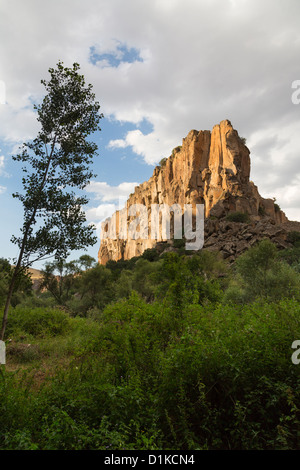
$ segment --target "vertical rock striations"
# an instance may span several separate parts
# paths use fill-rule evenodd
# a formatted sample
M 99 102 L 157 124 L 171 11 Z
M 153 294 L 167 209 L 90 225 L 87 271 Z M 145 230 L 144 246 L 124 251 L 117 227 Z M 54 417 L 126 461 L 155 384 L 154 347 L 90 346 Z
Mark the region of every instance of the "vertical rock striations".
M 211 217 L 220 219 L 230 212 L 243 212 L 248 214 L 254 223 L 267 216 L 276 225 L 287 221 L 283 212 L 279 210 L 272 199 L 265 199 L 260 196 L 256 187 L 253 182 L 249 181 L 250 169 L 250 152 L 228 119 L 213 127 L 212 132 L 191 130 L 187 136 L 182 142 L 182 146 L 175 148 L 169 158 L 163 160 L 160 165 L 155 168 L 152 176 L 149 180 L 136 187 L 134 193 L 129 196 L 126 205 L 127 209 L 135 204 L 142 204 L 147 207 L 149 215 L 148 219 L 150 224 L 150 212 L 151 204 L 169 204 L 167 205 L 180 204 L 183 208 L 185 204 L 205 204 L 205 218 Z M 129 259 L 134 256 L 139 256 L 148 248 L 154 247 L 158 240 L 146 239 L 129 240 L 119 238 L 119 220 L 122 216 L 122 212 L 115 215 L 117 226 L 117 239 L 106 238 L 102 240 L 99 252 L 99 263 L 104 264 L 109 260 Z M 109 221 L 105 221 L 102 225 L 102 230 L 107 230 Z M 130 223 L 130 217 L 124 223 Z

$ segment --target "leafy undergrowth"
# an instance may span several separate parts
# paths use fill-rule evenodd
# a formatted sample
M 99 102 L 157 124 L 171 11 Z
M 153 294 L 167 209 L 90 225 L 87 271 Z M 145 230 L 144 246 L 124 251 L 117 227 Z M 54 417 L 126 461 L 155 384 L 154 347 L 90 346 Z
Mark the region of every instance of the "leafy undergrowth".
M 246 305 L 190 304 L 185 307 L 170 306 L 165 301 L 148 304 L 133 292 L 130 298 L 108 306 L 103 313 L 93 318 L 71 318 L 63 310 L 23 309 L 17 306 L 11 313 L 7 335 L 7 366 L 1 366 L 0 379 L 0 449 L 7 449 L 193 449 L 299 449 L 300 366 L 291 363 L 292 342 L 300 337 L 300 303 L 295 300 L 283 300 L 271 303 L 259 301 Z

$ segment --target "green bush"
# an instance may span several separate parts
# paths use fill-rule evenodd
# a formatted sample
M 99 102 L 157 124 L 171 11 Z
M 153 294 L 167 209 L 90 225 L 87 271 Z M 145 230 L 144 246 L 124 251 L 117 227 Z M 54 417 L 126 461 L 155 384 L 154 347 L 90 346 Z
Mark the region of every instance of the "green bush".
M 162 158 L 159 163 L 159 165 L 160 167 L 164 167 L 166 164 L 167 160 L 166 156 L 165 158 Z
M 172 157 L 174 157 L 175 153 L 177 153 L 181 150 L 182 146 L 179 146 L 175 147 L 172 151 Z
M 281 208 L 280 207 L 277 203 L 274 203 L 274 206 L 275 212 L 280 212 Z
M 298 247 L 296 242 L 296 246 L 290 249 L 285 249 L 280 251 L 278 255 L 280 259 L 284 261 L 294 268 L 299 274 L 300 272 L 300 247 L 299 245 Z
M 300 232 L 296 231 L 292 231 L 288 233 L 287 237 L 287 241 L 297 247 L 300 247 Z
M 181 239 L 174 239 L 173 242 L 173 247 L 178 249 L 186 247 L 185 246 L 186 240 L 183 238 L 179 238 Z
M 259 297 L 268 299 L 271 301 L 294 297 L 300 299 L 300 275 L 291 267 L 280 259 L 276 246 L 266 238 L 250 249 L 237 259 L 235 263 L 236 275 L 232 281 L 224 297 L 224 302 L 231 300 L 235 302 L 242 303 L 247 301 L 250 302 Z
M 42 308 L 44 307 L 34 308 L 18 306 L 11 310 L 9 315 L 7 329 L 7 336 L 12 336 L 21 332 L 37 337 L 41 337 L 58 335 L 66 333 L 70 327 L 70 319 L 68 314 L 62 310 L 50 308 Z
M 299 275 L 293 267 L 299 258 L 298 248 L 279 252 L 269 240 L 265 240 L 245 252 L 231 269 L 217 254 L 201 250 L 196 255 L 184 256 L 173 252 L 167 253 L 158 260 L 152 259 L 152 253 L 129 262 L 110 263 L 110 268 L 91 269 L 82 278 L 86 283 L 86 309 L 81 317 L 70 318 L 63 310 L 20 305 L 10 311 L 8 326 L 7 366 L 0 366 L 0 449 L 37 450 L 229 450 L 295 450 L 300 448 L 299 435 L 300 386 L 299 367 L 291 362 L 292 343 L 300 337 L 300 322 Z
M 81 317 L 78 321 L 81 348 L 68 367 L 62 367 L 37 390 L 31 387 L 33 377 L 23 372 L 18 375 L 5 371 L 0 375 L 0 449 L 82 450 L 93 449 L 117 450 L 166 449 L 187 450 L 206 449 L 211 450 L 298 449 L 299 443 L 296 431 L 299 427 L 300 381 L 297 367 L 291 361 L 291 343 L 300 336 L 300 304 L 295 300 L 286 300 L 275 303 L 260 301 L 245 306 L 188 304 L 181 311 L 181 315 L 161 303 L 147 304 L 134 293 L 129 299 L 107 307 L 96 324 Z
M 229 213 L 226 217 L 226 221 L 227 220 L 231 222 L 248 223 L 249 223 L 250 219 L 248 214 L 247 213 L 236 211 L 238 212 L 233 212 Z
M 143 252 L 142 257 L 142 258 L 147 260 L 150 261 L 157 261 L 159 259 L 159 255 L 158 251 L 154 248 L 150 249 L 147 249 Z

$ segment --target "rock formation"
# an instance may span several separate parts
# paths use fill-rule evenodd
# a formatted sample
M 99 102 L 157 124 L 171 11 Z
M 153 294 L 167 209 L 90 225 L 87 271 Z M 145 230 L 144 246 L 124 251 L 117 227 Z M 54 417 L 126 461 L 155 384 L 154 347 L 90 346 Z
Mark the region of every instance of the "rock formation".
M 241 223 L 237 228 L 234 222 L 226 222 L 226 215 L 238 212 L 248 214 L 251 227 L 261 233 L 266 224 L 270 226 L 267 231 L 273 227 L 277 236 L 280 231 L 275 227 L 288 222 L 285 215 L 279 208 L 272 199 L 265 199 L 261 197 L 256 186 L 249 180 L 250 172 L 250 152 L 243 140 L 233 128 L 230 121 L 226 120 L 213 127 L 213 132 L 192 130 L 182 142 L 182 146 L 176 147 L 169 158 L 163 159 L 160 165 L 155 168 L 152 177 L 147 181 L 136 187 L 134 193 L 129 196 L 125 209 L 125 224 L 129 224 L 132 217 L 126 216 L 126 209 L 135 204 L 143 204 L 150 213 L 151 204 L 168 205 L 178 204 L 183 208 L 185 204 L 204 204 L 205 210 L 205 241 L 204 248 L 211 249 L 217 249 L 231 257 L 245 249 L 254 239 L 247 224 L 241 229 Z M 160 239 L 123 239 L 119 237 L 120 226 L 119 222 L 124 212 L 120 211 L 115 214 L 115 221 L 117 225 L 117 239 L 112 239 L 108 237 L 101 241 L 99 253 L 99 263 L 104 264 L 109 260 L 129 259 L 142 254 L 146 249 L 154 247 Z M 109 229 L 110 218 L 102 224 L 103 233 Z M 231 230 L 232 239 L 222 238 L 221 234 Z M 237 234 L 237 241 L 232 241 Z M 241 247 L 235 251 L 237 245 Z M 151 219 L 149 215 L 149 226 Z

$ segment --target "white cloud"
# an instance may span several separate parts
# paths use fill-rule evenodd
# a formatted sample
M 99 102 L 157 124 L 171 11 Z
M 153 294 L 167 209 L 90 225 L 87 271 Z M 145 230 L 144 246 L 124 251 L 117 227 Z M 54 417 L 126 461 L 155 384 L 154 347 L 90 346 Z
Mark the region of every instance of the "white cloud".
M 292 221 L 300 221 L 300 209 L 298 208 L 289 208 L 286 212 L 287 217 Z
M 295 209 L 300 207 L 300 173 L 299 160 L 300 138 L 300 121 L 296 121 L 288 123 L 283 126 L 279 123 L 272 126 L 266 126 L 262 129 L 253 133 L 247 144 L 251 150 L 252 156 L 252 173 L 251 177 L 259 189 L 263 197 L 275 197 L 280 206 L 290 218 L 290 214 L 295 214 Z
M 0 107 L 0 121 L 1 125 L 0 130 L 0 139 L 2 139 L 6 142 L 10 143 L 13 145 L 22 143 L 35 137 L 39 128 L 36 116 L 32 109 L 24 108 L 17 108 L 8 104 Z
M 152 132 L 146 135 L 145 135 L 139 130 L 135 130 L 127 133 L 126 138 L 122 140 L 123 139 L 112 140 L 108 143 L 110 148 L 122 148 L 131 147 L 134 152 L 144 157 L 145 162 L 152 165 L 155 164 L 162 158 L 170 153 L 170 149 L 173 144 L 171 139 L 165 140 L 162 134 L 160 137 L 160 132 Z
M 5 157 L 4 155 L 0 155 L 0 176 L 5 177 L 9 177 L 9 174 L 4 170 L 5 166 Z
M 5 192 L 7 188 L 5 187 L 0 185 L 0 194 L 1 194 Z
M 100 199 L 101 202 L 98 206 L 89 208 L 85 211 L 87 220 L 96 226 L 96 232 L 100 239 L 101 227 L 101 222 L 112 216 L 115 211 L 123 208 L 130 193 L 133 192 L 138 183 L 125 182 L 115 187 L 111 186 L 105 182 L 91 182 L 86 188 L 87 193 L 88 192 L 94 193 L 94 199 Z
M 4 163 L 5 157 L 2 155 L 0 155 L 0 174 L 1 174 L 4 168 Z
M 105 182 L 99 182 L 93 181 L 86 187 L 86 191 L 94 193 L 96 199 L 100 199 L 104 202 L 117 201 L 121 199 L 126 200 L 129 194 L 134 191 L 134 188 L 139 184 L 135 182 L 124 182 L 116 186 L 111 186 Z
M 93 222 L 97 221 L 100 222 L 111 216 L 115 211 L 117 206 L 114 204 L 102 204 L 98 206 L 93 208 L 91 208 L 86 210 L 86 214 L 87 220 Z
M 299 50 L 300 42 L 299 18 L 300 10 L 299 0 L 287 0 L 283 9 L 281 0 L 185 0 L 154 0 L 148 3 L 137 0 L 85 0 L 53 0 L 45 16 L 45 3 L 37 0 L 2 0 L 0 7 L 0 28 L 2 39 L 0 43 L 0 79 L 6 83 L 6 105 L 0 105 L 0 138 L 15 143 L 36 136 L 37 124 L 31 105 L 43 92 L 39 79 L 47 77 L 47 70 L 61 59 L 68 65 L 77 60 L 88 82 L 92 83 L 106 117 L 136 124 L 147 118 L 154 129 L 146 135 L 137 130 L 128 132 L 125 137 L 117 135 L 111 138 L 110 147 L 130 148 L 149 164 L 157 163 L 163 156 L 168 156 L 191 129 L 210 129 L 222 120 L 228 118 L 241 135 L 246 137 L 252 154 L 252 178 L 262 193 L 275 195 L 282 208 L 300 207 L 300 191 L 296 191 L 300 169 L 298 154 L 300 133 L 298 128 L 300 107 L 291 103 L 292 82 L 300 78 Z M 92 45 L 99 54 L 114 54 L 121 62 L 113 68 L 106 59 L 97 65 L 88 61 Z M 143 61 L 126 62 L 118 49 L 119 44 L 138 50 Z M 100 182 L 95 192 L 103 202 L 110 202 L 115 189 Z

